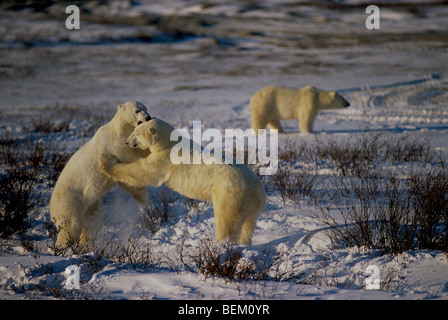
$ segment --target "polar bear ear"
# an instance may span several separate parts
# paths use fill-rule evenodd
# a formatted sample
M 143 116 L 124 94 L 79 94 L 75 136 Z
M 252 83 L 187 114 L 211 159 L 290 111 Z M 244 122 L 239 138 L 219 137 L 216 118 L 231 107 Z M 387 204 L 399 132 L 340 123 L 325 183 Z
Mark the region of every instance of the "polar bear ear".
M 154 128 L 149 128 L 148 130 L 151 135 L 154 135 L 156 133 L 156 129 Z
M 118 106 L 118 110 L 121 110 L 119 109 L 124 110 L 125 109 L 125 105 L 122 104 Z

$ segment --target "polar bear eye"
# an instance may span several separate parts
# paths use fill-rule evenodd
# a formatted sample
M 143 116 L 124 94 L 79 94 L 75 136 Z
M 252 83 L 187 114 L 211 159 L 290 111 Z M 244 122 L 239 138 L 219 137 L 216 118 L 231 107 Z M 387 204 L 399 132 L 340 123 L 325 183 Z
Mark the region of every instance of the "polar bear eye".
M 141 110 L 136 110 L 135 114 L 136 113 L 139 113 L 140 111 Z

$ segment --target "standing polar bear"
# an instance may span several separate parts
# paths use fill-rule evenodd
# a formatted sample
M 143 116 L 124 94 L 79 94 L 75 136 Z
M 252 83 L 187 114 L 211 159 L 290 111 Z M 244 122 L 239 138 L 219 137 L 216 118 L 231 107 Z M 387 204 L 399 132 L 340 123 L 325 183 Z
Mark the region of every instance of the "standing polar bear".
M 170 159 L 171 149 L 179 142 L 170 140 L 171 134 L 175 129 L 160 119 L 153 119 L 137 127 L 127 140 L 128 145 L 133 148 L 139 148 L 145 150 L 151 150 L 149 156 L 130 164 L 117 164 L 112 167 L 108 166 L 111 162 L 108 158 L 104 159 L 104 170 L 115 180 L 134 187 L 151 186 L 157 187 L 164 184 L 184 196 L 213 203 L 215 220 L 215 235 L 216 241 L 227 239 L 232 242 L 237 242 L 250 245 L 257 218 L 264 209 L 266 197 L 264 188 L 256 174 L 244 164 L 188 164 L 184 163 L 174 164 Z M 192 148 L 189 155 L 181 155 L 193 157 L 193 152 L 201 152 L 202 148 Z
M 110 190 L 114 183 L 99 167 L 99 161 L 103 155 L 112 155 L 122 162 L 131 162 L 148 155 L 148 152 L 132 149 L 126 145 L 126 139 L 139 124 L 151 119 L 145 106 L 139 102 L 130 100 L 122 105 L 118 106 L 118 110 L 112 120 L 98 129 L 94 136 L 72 156 L 61 173 L 57 181 L 50 200 L 50 215 L 58 230 L 56 246 L 60 248 L 65 248 L 71 243 L 87 244 L 92 242 L 96 226 L 98 222 L 101 197 Z M 123 189 L 130 193 L 139 202 L 146 205 L 148 200 L 146 188 L 135 188 L 120 184 Z
M 312 86 L 296 89 L 274 86 L 268 86 L 256 92 L 252 97 L 250 102 L 252 123 L 252 128 L 257 132 L 258 129 L 263 129 L 267 126 L 273 129 L 278 129 L 279 133 L 283 131 L 279 120 L 298 119 L 300 132 L 305 133 L 312 133 L 313 124 L 319 110 L 344 108 L 350 105 L 342 96 L 333 91 L 328 91 L 319 89 Z

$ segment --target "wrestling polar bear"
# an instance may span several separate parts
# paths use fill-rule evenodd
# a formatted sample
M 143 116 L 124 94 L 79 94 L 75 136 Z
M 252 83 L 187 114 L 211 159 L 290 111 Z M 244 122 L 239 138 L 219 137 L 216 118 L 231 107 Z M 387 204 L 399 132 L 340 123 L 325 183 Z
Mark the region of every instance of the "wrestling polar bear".
M 113 163 L 106 157 L 103 162 L 105 171 L 115 180 L 134 187 L 153 186 L 157 187 L 164 184 L 186 197 L 213 202 L 215 221 L 215 235 L 216 241 L 226 240 L 250 245 L 257 218 L 264 209 L 266 197 L 264 188 L 256 174 L 244 164 L 173 164 L 170 159 L 170 153 L 173 146 L 179 142 L 170 140 L 171 133 L 175 130 L 172 126 L 162 120 L 153 118 L 153 119 L 138 126 L 126 141 L 130 147 L 150 150 L 149 156 L 133 163 L 123 164 L 119 163 L 112 167 L 107 165 Z M 189 155 L 193 158 L 193 152 L 202 152 L 196 148 L 192 148 Z
M 250 102 L 252 123 L 252 128 L 257 132 L 258 129 L 263 129 L 267 126 L 273 129 L 278 129 L 279 133 L 283 131 L 279 120 L 298 119 L 299 123 L 299 129 L 301 133 L 312 133 L 313 124 L 319 110 L 330 109 L 344 108 L 350 105 L 342 96 L 335 92 L 322 90 L 312 86 L 308 86 L 298 89 L 287 88 L 275 86 L 268 86 L 256 92 L 252 97 Z
M 130 100 L 122 105 L 118 106 L 118 110 L 111 121 L 99 128 L 93 137 L 72 156 L 61 173 L 57 181 L 50 200 L 50 214 L 54 223 L 58 230 L 56 246 L 63 249 L 72 243 L 91 244 L 99 216 L 100 201 L 101 197 L 110 190 L 114 183 L 99 167 L 99 161 L 103 155 L 112 155 L 122 162 L 132 162 L 149 154 L 141 150 L 132 149 L 126 145 L 125 141 L 137 125 L 151 119 L 145 106 L 139 102 Z M 123 189 L 130 193 L 140 204 L 147 205 L 148 199 L 146 188 L 135 188 L 120 184 Z

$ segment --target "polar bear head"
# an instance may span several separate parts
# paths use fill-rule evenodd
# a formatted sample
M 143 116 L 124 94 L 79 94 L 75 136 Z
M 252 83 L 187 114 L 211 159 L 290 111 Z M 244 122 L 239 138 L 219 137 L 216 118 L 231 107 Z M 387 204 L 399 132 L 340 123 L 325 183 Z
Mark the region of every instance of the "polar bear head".
M 148 113 L 147 109 L 145 105 L 137 101 L 132 100 L 128 100 L 128 101 L 118 107 L 118 111 L 119 111 L 121 116 L 121 120 L 125 123 L 132 125 L 133 127 L 137 127 L 138 125 L 151 119 L 151 117 Z
M 349 106 L 350 106 L 349 102 L 344 99 L 341 95 L 333 91 L 331 91 L 319 90 L 318 97 L 319 105 L 319 109 L 336 109 L 345 108 Z
M 175 130 L 172 126 L 160 119 L 152 118 L 152 119 L 139 125 L 135 128 L 133 133 L 130 135 L 126 141 L 127 145 L 132 148 L 137 148 L 145 150 L 149 149 L 151 150 L 169 148 L 171 132 Z

